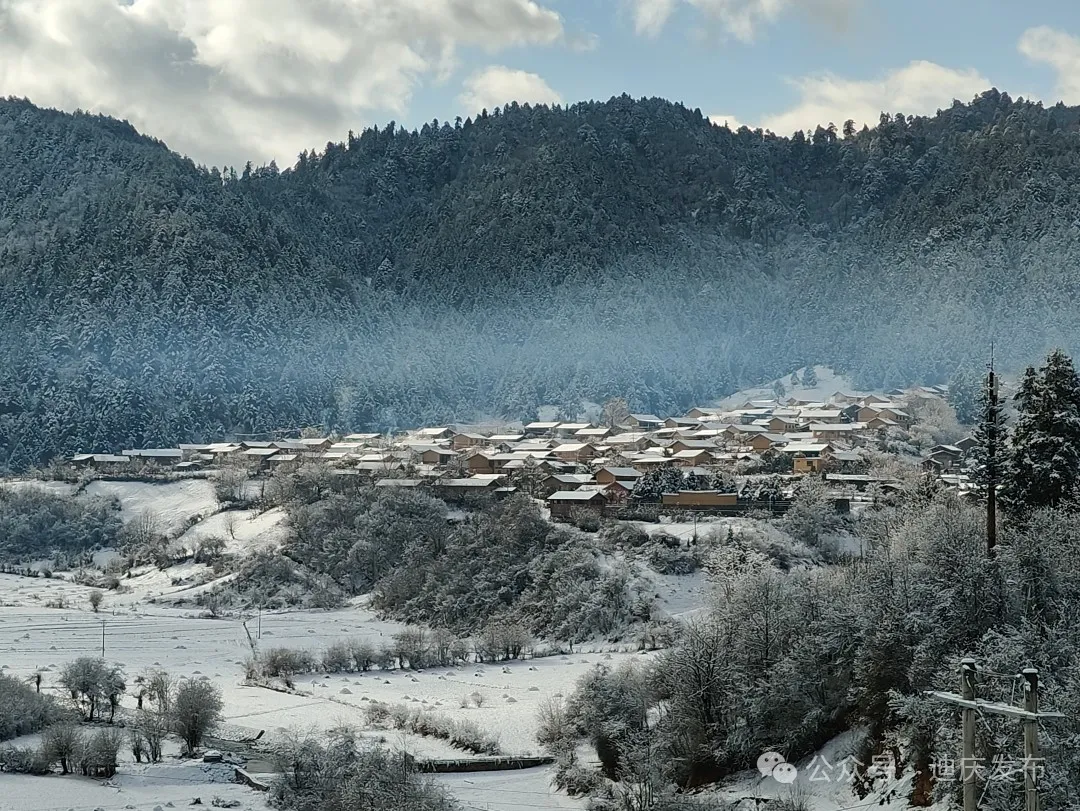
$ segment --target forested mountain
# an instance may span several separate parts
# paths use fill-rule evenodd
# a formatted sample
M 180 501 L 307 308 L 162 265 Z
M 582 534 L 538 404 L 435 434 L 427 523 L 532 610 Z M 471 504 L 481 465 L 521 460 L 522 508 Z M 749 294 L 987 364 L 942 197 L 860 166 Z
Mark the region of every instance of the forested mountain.
M 0 466 L 23 467 L 61 453 L 163 444 L 317 424 L 342 429 L 381 428 L 478 416 L 530 417 L 542 403 L 574 409 L 581 400 L 626 395 L 635 409 L 669 412 L 812 362 L 834 365 L 864 386 L 940 380 L 984 353 L 992 333 L 1005 365 L 1027 364 L 1051 345 L 1074 346 L 1080 336 L 1080 312 L 1072 305 L 1080 286 L 1080 108 L 1044 107 L 991 91 L 927 119 L 885 114 L 875 129 L 825 128 L 788 138 L 712 125 L 697 111 L 660 100 L 615 99 L 563 108 L 516 106 L 460 123 L 431 123 L 415 133 L 389 125 L 300 156 L 296 166 L 207 171 L 114 119 L 42 110 L 15 98 L 0 103 Z

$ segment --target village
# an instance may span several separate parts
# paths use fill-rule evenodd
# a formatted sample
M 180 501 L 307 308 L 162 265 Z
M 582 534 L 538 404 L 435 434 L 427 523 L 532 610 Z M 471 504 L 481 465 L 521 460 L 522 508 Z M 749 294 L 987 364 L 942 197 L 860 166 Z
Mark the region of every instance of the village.
M 826 482 L 838 509 L 845 511 L 869 489 L 900 488 L 894 477 L 869 474 L 869 456 L 911 428 L 921 405 L 948 399 L 947 386 L 920 387 L 879 393 L 836 392 L 819 402 L 795 396 L 744 400 L 731 407 L 694 407 L 682 416 L 662 416 L 617 410 L 596 422 L 541 421 L 495 425 L 443 425 L 394 434 L 358 433 L 338 437 L 316 436 L 242 438 L 207 444 L 180 444 L 177 448 L 123 449 L 118 453 L 82 453 L 68 460 L 70 468 L 103 477 L 170 475 L 206 476 L 229 468 L 255 480 L 317 464 L 332 474 L 381 487 L 426 488 L 449 503 L 466 503 L 479 497 L 503 497 L 518 490 L 545 501 L 553 520 L 569 520 L 587 513 L 616 517 L 637 517 L 660 508 L 722 515 L 762 510 L 781 514 L 790 503 L 791 492 L 800 477 L 817 474 Z M 952 443 L 929 446 L 910 461 L 945 484 L 967 493 L 971 488 L 963 469 L 964 458 L 975 442 L 967 436 Z M 761 473 L 786 483 L 782 489 L 760 487 Z M 659 492 L 643 493 L 639 483 L 650 479 L 661 481 Z M 657 477 L 663 470 L 676 470 L 675 476 Z

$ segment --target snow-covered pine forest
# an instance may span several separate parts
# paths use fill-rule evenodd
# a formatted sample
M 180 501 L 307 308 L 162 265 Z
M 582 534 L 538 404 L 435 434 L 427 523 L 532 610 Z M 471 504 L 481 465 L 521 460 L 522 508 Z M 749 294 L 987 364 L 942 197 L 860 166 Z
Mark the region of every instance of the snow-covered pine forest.
M 657 99 L 620 98 L 565 107 L 511 105 L 466 121 L 433 122 L 411 132 L 390 124 L 301 155 L 294 166 L 201 168 L 115 119 L 43 110 L 15 98 L 0 103 L 0 467 L 19 471 L 57 456 L 98 448 L 167 446 L 226 435 L 319 425 L 325 430 L 380 430 L 488 416 L 531 419 L 546 404 L 575 415 L 583 402 L 626 396 L 633 410 L 671 413 L 813 363 L 829 363 L 866 388 L 948 380 L 960 366 L 981 367 L 992 323 L 1001 367 L 1018 370 L 1056 345 L 1074 346 L 1080 328 L 1076 308 L 1079 108 L 1024 102 L 993 90 L 927 118 L 888 114 L 871 130 L 838 123 L 788 138 L 713 125 L 698 111 Z

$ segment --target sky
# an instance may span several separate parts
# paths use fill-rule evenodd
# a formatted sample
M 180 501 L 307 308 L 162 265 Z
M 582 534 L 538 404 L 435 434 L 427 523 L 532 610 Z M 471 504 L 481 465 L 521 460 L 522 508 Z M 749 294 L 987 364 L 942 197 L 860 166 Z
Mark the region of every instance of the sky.
M 0 96 L 26 97 L 40 106 L 98 112 L 122 118 L 201 164 L 242 167 L 247 161 L 292 166 L 298 154 L 390 120 L 411 128 L 436 119 L 452 121 L 510 102 L 564 104 L 619 95 L 659 96 L 697 108 L 716 122 L 767 128 L 781 135 L 849 119 L 874 124 L 880 113 L 931 114 L 955 100 L 967 101 L 992 86 L 1015 97 L 1080 105 L 1080 4 L 1073 0 L 0 0 Z

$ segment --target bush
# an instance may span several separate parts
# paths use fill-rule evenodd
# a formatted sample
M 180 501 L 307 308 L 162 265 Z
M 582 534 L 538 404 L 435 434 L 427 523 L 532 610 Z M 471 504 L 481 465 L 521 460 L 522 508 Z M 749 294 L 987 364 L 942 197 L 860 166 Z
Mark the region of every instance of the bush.
M 61 714 L 53 701 L 36 692 L 20 680 L 5 674 L 0 674 L 0 740 L 6 740 L 39 731 L 57 719 Z
M 325 672 L 330 673 L 351 672 L 357 669 L 354 664 L 354 659 L 351 646 L 346 642 L 338 642 L 330 645 L 323 653 L 321 659 L 321 669 Z
M 0 773 L 21 774 L 39 776 L 49 774 L 51 770 L 51 764 L 41 750 L 8 746 L 0 748 Z
M 305 650 L 296 650 L 280 647 L 267 649 L 260 658 L 261 672 L 266 676 L 283 678 L 287 683 L 291 683 L 291 677 L 297 674 L 312 673 L 317 670 L 316 661 L 313 655 Z

